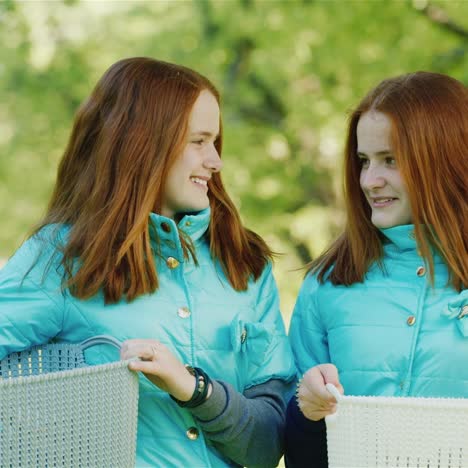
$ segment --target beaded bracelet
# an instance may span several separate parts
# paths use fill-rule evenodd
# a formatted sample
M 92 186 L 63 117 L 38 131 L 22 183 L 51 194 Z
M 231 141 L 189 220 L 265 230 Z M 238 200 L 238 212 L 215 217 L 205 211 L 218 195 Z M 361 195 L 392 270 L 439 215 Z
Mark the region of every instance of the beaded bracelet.
M 181 401 L 170 395 L 171 399 L 176 402 L 178 406 L 188 408 L 194 408 L 200 405 L 206 400 L 211 380 L 205 372 L 201 369 L 197 367 L 194 368 L 187 365 L 185 366 L 191 375 L 195 376 L 196 380 L 196 383 L 194 391 L 191 397 L 188 401 Z

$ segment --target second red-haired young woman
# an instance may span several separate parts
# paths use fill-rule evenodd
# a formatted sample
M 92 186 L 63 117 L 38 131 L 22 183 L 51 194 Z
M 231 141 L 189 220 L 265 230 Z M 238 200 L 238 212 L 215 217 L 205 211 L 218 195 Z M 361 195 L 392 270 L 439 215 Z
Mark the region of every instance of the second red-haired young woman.
M 286 400 L 296 371 L 279 310 L 277 289 L 271 271 L 271 251 L 260 237 L 242 225 L 238 213 L 223 186 L 220 174 L 222 137 L 218 90 L 203 76 L 184 67 L 147 58 L 122 59 L 109 68 L 77 114 L 69 143 L 60 165 L 56 184 L 45 219 L 0 272 L 0 360 L 9 353 L 54 339 L 61 342 L 80 342 L 95 335 L 108 334 L 123 342 L 122 358 L 141 357 L 130 366 L 146 375 L 140 379 L 137 466 L 275 466 L 282 454 Z M 91 365 L 108 361 L 111 353 L 104 345 L 89 355 Z
M 335 411 L 336 401 L 324 386 L 331 382 L 342 392 L 353 395 L 441 397 L 468 397 L 468 289 L 468 197 L 466 180 L 468 172 L 468 90 L 461 82 L 444 75 L 426 72 L 417 72 L 383 81 L 363 99 L 351 116 L 345 153 L 345 192 L 347 223 L 344 232 L 323 255 L 313 262 L 299 295 L 291 322 L 290 337 L 298 369 L 303 378 L 288 408 L 287 423 L 286 463 L 288 467 L 327 466 L 324 417 Z

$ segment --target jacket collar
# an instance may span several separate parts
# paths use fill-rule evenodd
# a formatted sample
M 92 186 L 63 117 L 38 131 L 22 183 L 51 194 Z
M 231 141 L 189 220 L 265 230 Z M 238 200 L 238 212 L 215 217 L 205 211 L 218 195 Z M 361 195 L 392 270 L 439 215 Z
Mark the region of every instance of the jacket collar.
M 194 243 L 201 238 L 208 228 L 210 220 L 210 208 L 206 208 L 206 209 L 196 213 L 184 215 L 182 219 L 177 223 L 172 219 L 156 213 L 150 213 L 150 222 L 156 229 L 157 234 L 160 238 L 173 237 L 167 235 L 173 233 L 177 233 L 177 228 L 181 230 L 191 238 Z M 154 235 L 152 230 L 150 230 L 152 239 L 154 241 Z
M 414 224 L 401 225 L 379 230 L 385 236 L 388 241 L 386 244 L 386 249 L 389 253 L 389 248 L 398 253 L 407 252 L 405 253 L 415 252 L 419 257 L 420 255 L 415 236 L 414 227 Z M 435 248 L 430 247 L 432 254 L 434 263 L 436 264 L 445 262 Z
M 401 251 L 416 250 L 417 248 L 417 244 L 415 239 L 414 226 L 412 223 L 407 225 L 401 225 L 383 229 L 380 229 L 380 231 L 386 238 L 392 244 L 396 247 Z

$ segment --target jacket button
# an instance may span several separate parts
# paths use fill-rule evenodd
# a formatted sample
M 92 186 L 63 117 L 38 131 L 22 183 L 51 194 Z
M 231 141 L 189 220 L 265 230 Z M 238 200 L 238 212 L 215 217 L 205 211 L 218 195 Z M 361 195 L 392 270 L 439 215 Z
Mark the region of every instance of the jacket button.
M 417 276 L 419 276 L 420 277 L 425 275 L 426 271 L 425 267 L 421 266 L 419 266 L 416 271 Z
M 188 318 L 191 314 L 190 310 L 186 307 L 182 307 L 177 310 L 177 312 L 178 316 L 182 318 Z
M 199 436 L 199 432 L 197 428 L 195 427 L 191 427 L 186 431 L 186 435 L 188 439 L 193 440 L 197 440 Z
M 173 257 L 168 257 L 166 261 L 167 266 L 171 269 L 174 269 L 178 267 L 179 265 L 179 261 Z
M 191 226 L 192 222 L 191 224 L 191 221 L 186 221 L 185 224 L 187 226 Z
M 459 319 L 463 318 L 464 316 L 468 315 L 468 305 L 463 305 L 465 306 L 460 307 L 460 312 L 458 316 L 456 317 Z
M 247 330 L 244 328 L 242 331 L 240 339 L 242 344 L 246 341 L 247 335 Z
M 416 321 L 416 317 L 412 315 L 408 317 L 406 322 L 408 326 L 412 326 L 414 325 Z
M 162 222 L 161 225 L 162 230 L 167 233 L 171 232 L 171 226 L 166 222 Z

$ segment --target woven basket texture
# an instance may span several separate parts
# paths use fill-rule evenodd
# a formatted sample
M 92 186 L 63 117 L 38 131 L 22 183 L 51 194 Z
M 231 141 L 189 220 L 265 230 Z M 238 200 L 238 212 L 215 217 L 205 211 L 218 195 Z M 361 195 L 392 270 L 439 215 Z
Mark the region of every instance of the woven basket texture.
M 136 435 L 138 403 L 138 377 L 128 369 L 128 360 L 96 366 L 86 366 L 81 349 L 76 345 L 51 344 L 10 355 L 0 363 L 0 467 L 130 467 L 135 466 Z
M 399 467 L 413 468 L 455 468 L 468 467 L 468 399 L 391 397 L 363 397 L 345 396 L 340 398 L 337 413 L 326 418 L 329 468 Z

